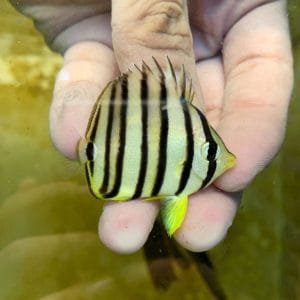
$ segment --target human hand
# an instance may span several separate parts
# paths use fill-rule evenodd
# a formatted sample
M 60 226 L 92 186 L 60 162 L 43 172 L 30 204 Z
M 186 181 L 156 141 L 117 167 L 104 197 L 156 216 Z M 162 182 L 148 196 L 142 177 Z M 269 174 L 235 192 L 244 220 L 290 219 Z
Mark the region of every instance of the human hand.
M 266 166 L 277 152 L 283 140 L 288 106 L 292 85 L 292 62 L 285 1 L 225 1 L 220 2 L 200 0 L 189 1 L 189 8 L 184 0 L 162 1 L 112 1 L 112 11 L 109 1 L 91 0 L 70 1 L 66 0 L 46 1 L 15 0 L 13 4 L 25 14 L 31 16 L 51 47 L 64 54 L 64 64 L 57 77 L 50 114 L 50 126 L 52 138 L 57 148 L 69 158 L 76 159 L 76 149 L 78 141 L 84 134 L 92 106 L 103 87 L 118 75 L 119 71 L 124 72 L 134 63 L 139 63 L 143 60 L 150 64 L 153 55 L 162 63 L 168 55 L 177 68 L 184 64 L 193 81 L 197 99 L 194 104 L 205 111 L 206 116 L 222 137 L 228 147 L 237 157 L 237 166 L 227 172 L 210 187 L 191 196 L 186 217 L 182 226 L 173 236 L 184 247 L 193 251 L 204 251 L 216 245 L 225 235 L 235 215 L 242 190 L 246 187 L 256 174 Z M 105 204 L 99 224 L 100 239 L 114 251 L 125 253 L 136 251 L 144 244 L 159 210 L 159 202 L 133 201 Z

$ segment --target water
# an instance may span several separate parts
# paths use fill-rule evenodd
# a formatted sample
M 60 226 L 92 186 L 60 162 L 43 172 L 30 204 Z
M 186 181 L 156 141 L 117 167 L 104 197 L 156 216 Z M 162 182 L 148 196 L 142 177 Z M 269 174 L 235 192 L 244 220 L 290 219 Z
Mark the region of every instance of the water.
M 193 263 L 183 269 L 173 259 L 178 279 L 166 292 L 159 291 L 153 286 L 142 251 L 133 255 L 120 256 L 109 251 L 98 241 L 97 232 L 98 216 L 101 210 L 101 204 L 93 199 L 87 190 L 82 170 L 77 163 L 66 161 L 52 146 L 48 133 L 48 113 L 54 77 L 61 63 L 61 58 L 48 50 L 28 19 L 18 14 L 5 1 L 0 4 L 0 132 L 1 139 L 0 178 L 0 299 L 112 299 L 215 299 L 204 278 L 197 271 L 197 266 Z M 300 299 L 300 207 L 298 187 L 300 176 L 300 148 L 298 141 L 300 104 L 295 100 L 300 98 L 300 88 L 296 85 L 290 111 L 286 141 L 279 155 L 247 190 L 237 217 L 225 241 L 208 253 L 215 269 L 215 275 L 228 299 Z M 290 1 L 290 17 L 293 35 L 295 59 L 296 83 L 300 76 L 300 29 L 297 20 L 300 16 L 300 8 L 296 1 Z

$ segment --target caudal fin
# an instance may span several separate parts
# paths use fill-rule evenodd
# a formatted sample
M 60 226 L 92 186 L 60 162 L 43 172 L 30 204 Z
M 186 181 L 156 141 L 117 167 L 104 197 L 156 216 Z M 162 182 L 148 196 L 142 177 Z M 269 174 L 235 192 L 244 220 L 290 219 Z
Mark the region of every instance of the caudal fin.
M 180 227 L 183 221 L 186 214 L 188 200 L 188 196 L 184 195 L 180 196 L 174 196 L 166 198 L 162 200 L 162 206 L 161 210 L 162 220 L 166 230 L 169 236 L 172 236 L 175 231 Z

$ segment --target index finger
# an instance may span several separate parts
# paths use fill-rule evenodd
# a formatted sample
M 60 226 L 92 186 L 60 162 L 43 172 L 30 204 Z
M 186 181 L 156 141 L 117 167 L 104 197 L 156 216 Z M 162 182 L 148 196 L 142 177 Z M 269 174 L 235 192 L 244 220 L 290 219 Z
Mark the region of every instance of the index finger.
M 227 172 L 217 182 L 218 187 L 227 191 L 235 191 L 243 189 L 253 178 L 276 154 L 283 139 L 288 107 L 293 81 L 291 47 L 286 12 L 285 1 L 276 1 L 258 7 L 246 15 L 231 28 L 224 41 L 223 52 L 225 79 L 224 105 L 218 130 L 231 151 L 237 155 L 238 162 L 235 168 Z

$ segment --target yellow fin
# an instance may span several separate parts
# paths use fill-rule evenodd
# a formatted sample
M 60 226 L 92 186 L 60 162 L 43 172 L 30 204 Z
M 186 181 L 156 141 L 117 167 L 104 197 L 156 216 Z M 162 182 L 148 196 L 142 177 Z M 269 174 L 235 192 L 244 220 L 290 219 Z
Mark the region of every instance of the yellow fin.
M 162 201 L 162 207 L 161 212 L 163 223 L 167 232 L 169 236 L 172 236 L 175 231 L 180 227 L 183 221 L 186 214 L 188 200 L 188 196 L 186 195 L 181 195 L 179 196 L 174 196 L 166 198 Z

